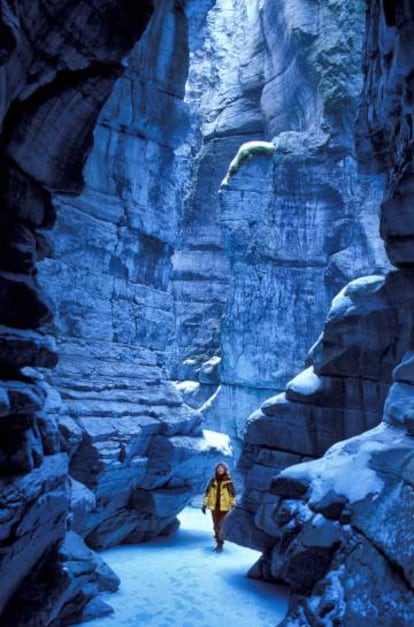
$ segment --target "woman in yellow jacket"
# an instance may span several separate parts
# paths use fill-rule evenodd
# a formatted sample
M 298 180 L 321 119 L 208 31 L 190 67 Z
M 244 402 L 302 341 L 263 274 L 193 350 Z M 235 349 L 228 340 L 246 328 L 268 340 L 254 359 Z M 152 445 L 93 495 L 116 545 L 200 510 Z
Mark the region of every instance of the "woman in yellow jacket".
M 207 507 L 212 512 L 212 516 L 214 529 L 214 535 L 216 542 L 216 546 L 215 551 L 222 552 L 224 541 L 222 534 L 222 523 L 225 517 L 230 510 L 236 503 L 236 497 L 234 487 L 227 466 L 223 463 L 219 463 L 215 468 L 215 475 L 209 482 L 206 489 L 203 501 L 202 510 L 205 515 Z

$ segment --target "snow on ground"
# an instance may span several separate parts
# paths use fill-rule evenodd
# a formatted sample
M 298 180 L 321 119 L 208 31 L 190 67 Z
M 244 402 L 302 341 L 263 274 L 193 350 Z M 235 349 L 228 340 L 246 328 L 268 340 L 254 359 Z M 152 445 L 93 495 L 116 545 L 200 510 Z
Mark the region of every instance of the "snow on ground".
M 275 627 L 287 613 L 288 598 L 285 589 L 271 584 L 248 579 L 245 572 L 260 557 L 258 552 L 226 542 L 222 554 L 214 553 L 210 513 L 204 516 L 199 509 L 187 508 L 179 517 L 181 521 L 181 528 L 174 537 L 134 546 L 121 546 L 104 551 L 100 554 L 122 580 L 119 592 L 102 596 L 116 611 L 110 616 L 83 623 L 89 627 L 147 627 L 220 627 L 227 625 L 238 627 Z

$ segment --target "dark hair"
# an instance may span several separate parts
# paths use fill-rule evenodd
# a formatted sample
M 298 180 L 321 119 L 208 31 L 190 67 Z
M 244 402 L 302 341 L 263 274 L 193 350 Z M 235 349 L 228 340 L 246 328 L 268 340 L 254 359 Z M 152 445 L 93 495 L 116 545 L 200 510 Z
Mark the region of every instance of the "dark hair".
M 229 477 L 230 476 L 229 471 L 227 464 L 223 462 L 220 462 L 216 464 L 215 469 L 215 474 L 217 477 L 217 471 L 220 466 L 224 468 L 225 472 L 225 476 Z

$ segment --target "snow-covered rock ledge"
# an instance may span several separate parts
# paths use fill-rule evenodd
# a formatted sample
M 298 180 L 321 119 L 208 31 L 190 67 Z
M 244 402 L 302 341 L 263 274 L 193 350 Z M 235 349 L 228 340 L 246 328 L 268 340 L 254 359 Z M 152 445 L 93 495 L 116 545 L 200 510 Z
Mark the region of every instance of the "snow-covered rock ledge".
M 321 336 L 309 353 L 309 367 L 289 382 L 284 393 L 268 399 L 247 423 L 243 454 L 238 465 L 246 472 L 245 490 L 240 503 L 227 521 L 228 539 L 262 551 L 262 557 L 249 573 L 254 577 L 287 583 L 297 595 L 284 626 L 322 624 L 352 626 L 366 624 L 391 625 L 394 617 L 399 625 L 409 625 L 414 611 L 414 565 L 411 552 L 412 522 L 414 518 L 414 452 L 413 419 L 414 376 L 411 342 L 414 294 L 412 269 L 354 280 L 335 297 Z
M 371 431 L 333 446 L 323 459 L 292 467 L 281 473 L 273 482 L 273 493 L 285 496 L 288 488 L 296 484 L 306 491 L 302 499 L 277 498 L 268 524 L 279 523 L 279 536 L 273 550 L 256 565 L 253 574 L 260 573 L 286 581 L 299 593 L 310 593 L 310 597 L 301 596 L 296 599 L 296 607 L 283 625 L 313 624 L 323 620 L 325 625 L 392 625 L 409 625 L 414 615 L 414 566 L 412 558 L 412 524 L 414 512 L 414 440 L 404 430 L 384 423 Z

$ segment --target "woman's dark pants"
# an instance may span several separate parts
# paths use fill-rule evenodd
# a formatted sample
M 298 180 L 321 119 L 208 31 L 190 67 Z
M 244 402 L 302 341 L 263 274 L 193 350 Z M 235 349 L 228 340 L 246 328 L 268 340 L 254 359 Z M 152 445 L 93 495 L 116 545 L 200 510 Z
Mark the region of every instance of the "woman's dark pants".
M 224 538 L 223 538 L 221 529 L 222 523 L 224 519 L 228 512 L 226 511 L 212 510 L 212 514 L 214 529 L 214 536 L 218 546 L 222 546 L 224 542 Z

